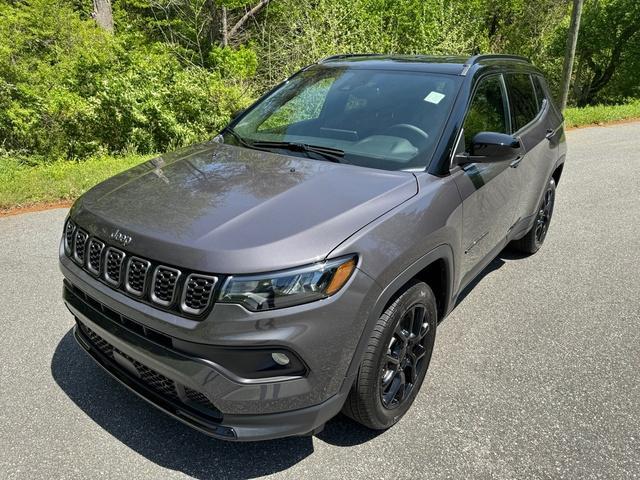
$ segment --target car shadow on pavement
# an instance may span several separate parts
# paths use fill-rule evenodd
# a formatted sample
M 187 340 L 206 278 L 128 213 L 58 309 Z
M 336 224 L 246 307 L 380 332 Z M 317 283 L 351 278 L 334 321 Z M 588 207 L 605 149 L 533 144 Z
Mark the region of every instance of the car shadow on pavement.
M 178 471 L 199 479 L 216 478 L 230 478 L 247 479 L 279 472 L 294 465 L 313 453 L 313 439 L 309 437 L 298 437 L 251 443 L 236 443 L 217 440 L 198 432 L 152 407 L 109 376 L 78 346 L 70 329 L 60 341 L 53 355 L 51 369 L 54 380 L 73 402 L 97 424 L 134 451 L 162 467 Z M 354 446 L 378 435 L 339 414 L 318 436 L 321 440 L 337 446 Z
M 454 308 L 458 306 L 475 287 L 488 275 L 505 265 L 505 260 L 520 260 L 528 257 L 529 255 L 513 251 L 508 248 L 505 248 L 461 291 L 456 300 Z

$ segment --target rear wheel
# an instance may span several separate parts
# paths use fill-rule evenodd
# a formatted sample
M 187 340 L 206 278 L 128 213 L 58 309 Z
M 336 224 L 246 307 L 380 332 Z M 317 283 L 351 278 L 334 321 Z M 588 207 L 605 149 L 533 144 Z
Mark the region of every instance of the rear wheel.
M 411 406 L 422 384 L 429 365 L 435 339 L 437 319 L 436 301 L 433 293 L 426 283 L 416 281 L 409 285 L 383 313 L 375 326 L 357 376 L 344 408 L 344 413 L 358 422 L 372 429 L 385 429 L 397 423 Z
M 546 237 L 552 217 L 555 199 L 555 194 L 556 186 L 555 181 L 552 177 L 548 183 L 542 198 L 537 212 L 535 221 L 532 227 L 525 236 L 518 240 L 513 241 L 511 245 L 515 249 L 524 253 L 532 254 L 538 251 L 542 245 Z

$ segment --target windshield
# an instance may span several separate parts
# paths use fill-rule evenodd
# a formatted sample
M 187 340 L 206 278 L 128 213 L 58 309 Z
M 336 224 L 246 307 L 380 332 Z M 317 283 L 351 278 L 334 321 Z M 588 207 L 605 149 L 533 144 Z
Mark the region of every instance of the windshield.
M 317 66 L 296 75 L 254 106 L 233 125 L 236 138 L 228 132 L 224 136 L 224 142 L 239 145 L 241 139 L 247 146 L 257 142 L 284 142 L 336 149 L 344 153 L 340 158 L 340 162 L 387 170 L 424 169 L 430 159 L 450 110 L 460 81 L 457 77 L 419 72 L 368 70 Z M 304 149 L 286 149 L 270 144 L 267 149 L 292 155 L 308 156 L 322 161 L 323 157 Z

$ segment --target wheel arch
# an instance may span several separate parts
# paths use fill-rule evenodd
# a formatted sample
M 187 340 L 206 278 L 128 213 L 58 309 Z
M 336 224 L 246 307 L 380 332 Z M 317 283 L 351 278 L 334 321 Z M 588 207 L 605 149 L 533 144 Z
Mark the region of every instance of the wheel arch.
M 552 178 L 554 179 L 556 186 L 559 184 L 560 178 L 561 177 L 564 165 L 564 160 L 563 162 L 557 165 L 556 166 L 552 174 Z
M 367 320 L 347 373 L 347 378 L 352 380 L 356 374 L 372 331 L 379 317 L 408 283 L 415 279 L 423 281 L 429 285 L 435 295 L 438 311 L 438 320 L 442 319 L 451 309 L 452 303 L 454 275 L 453 250 L 448 244 L 442 244 L 420 258 L 398 275 L 386 286 L 378 297 Z

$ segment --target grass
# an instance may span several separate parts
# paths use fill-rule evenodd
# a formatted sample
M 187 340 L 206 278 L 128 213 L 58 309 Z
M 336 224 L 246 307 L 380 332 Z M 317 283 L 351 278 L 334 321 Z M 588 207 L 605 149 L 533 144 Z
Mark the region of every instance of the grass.
M 131 155 L 119 157 L 104 156 L 91 158 L 81 162 L 61 161 L 33 166 L 24 165 L 14 158 L 8 157 L 0 157 L 0 210 L 27 206 L 38 203 L 58 202 L 62 200 L 73 200 L 90 188 L 101 181 L 109 177 L 144 161 L 151 156 Z
M 567 108 L 565 111 L 565 123 L 568 128 L 619 121 L 640 118 L 640 99 L 630 103 L 619 105 L 599 105 L 580 108 Z
M 131 155 L 118 157 L 108 156 L 95 157 L 81 162 L 64 161 L 28 166 L 11 157 L 0 157 L 0 211 L 18 207 L 27 207 L 35 204 L 59 202 L 65 200 L 73 200 L 100 181 L 146 160 L 152 156 Z M 568 108 L 565 112 L 566 127 L 574 127 L 633 119 L 640 119 L 640 99 L 624 105 L 600 105 L 581 108 Z

